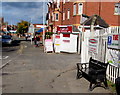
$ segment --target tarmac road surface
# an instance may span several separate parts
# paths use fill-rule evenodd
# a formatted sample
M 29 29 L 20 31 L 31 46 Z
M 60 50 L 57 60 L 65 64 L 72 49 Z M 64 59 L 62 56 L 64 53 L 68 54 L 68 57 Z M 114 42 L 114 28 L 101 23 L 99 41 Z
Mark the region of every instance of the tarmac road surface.
M 61 54 L 49 53 L 44 53 L 43 50 L 43 46 L 38 47 L 36 48 L 28 42 L 24 42 L 21 46 L 16 58 L 10 62 L 9 63 L 9 64 L 4 67 L 2 71 L 3 73 L 2 77 L 2 81 L 3 93 L 110 93 L 110 91 L 99 87 L 94 89 L 92 92 L 88 91 L 89 84 L 90 83 L 83 78 L 78 80 L 76 80 L 76 63 L 80 62 L 80 55 L 76 54 L 60 53 Z

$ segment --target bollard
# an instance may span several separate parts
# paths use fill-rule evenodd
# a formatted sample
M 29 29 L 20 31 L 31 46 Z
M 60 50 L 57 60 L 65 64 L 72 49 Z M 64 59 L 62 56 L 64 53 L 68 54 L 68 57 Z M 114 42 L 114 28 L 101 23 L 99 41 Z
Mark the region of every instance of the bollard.
M 115 79 L 116 89 L 117 95 L 120 95 L 120 77 L 119 77 Z

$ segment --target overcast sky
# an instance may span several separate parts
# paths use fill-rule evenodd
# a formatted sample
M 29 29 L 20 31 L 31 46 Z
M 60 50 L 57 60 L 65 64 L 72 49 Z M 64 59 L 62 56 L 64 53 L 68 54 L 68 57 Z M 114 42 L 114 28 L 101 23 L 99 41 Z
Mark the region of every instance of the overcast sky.
M 39 1 L 37 0 L 38 1 L 28 0 L 30 1 L 26 0 L 5 0 L 1 2 L 3 3 L 1 5 L 2 9 L 2 17 L 4 17 L 4 20 L 8 22 L 10 24 L 15 24 L 19 22 L 20 22 L 20 20 L 32 21 L 32 23 L 38 23 L 36 24 L 43 23 L 43 14 L 44 16 L 44 20 L 47 12 L 47 0 L 44 2 L 40 0 Z

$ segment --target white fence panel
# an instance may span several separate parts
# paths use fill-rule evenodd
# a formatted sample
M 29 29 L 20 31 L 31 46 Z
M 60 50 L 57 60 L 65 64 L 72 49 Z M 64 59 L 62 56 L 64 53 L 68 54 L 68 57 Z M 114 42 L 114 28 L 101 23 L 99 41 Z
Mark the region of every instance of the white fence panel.
M 85 32 L 84 33 L 83 38 L 85 39 L 81 39 L 84 41 L 82 41 L 82 45 L 81 49 L 82 47 L 81 56 L 81 62 L 88 62 L 88 60 L 90 57 L 91 56 L 94 58 L 103 62 L 108 62 L 109 60 L 108 61 L 109 57 L 109 49 L 107 47 L 107 43 L 108 35 L 111 34 L 119 34 L 120 32 L 120 27 L 109 27 L 109 28 L 96 31 L 95 32 L 93 37 L 95 38 L 99 38 L 98 53 L 94 54 L 92 53 L 88 53 L 88 47 L 89 49 L 88 43 L 89 45 L 88 40 L 90 36 L 89 37 L 87 36 L 91 33 L 87 31 Z M 115 83 L 115 79 L 118 77 L 120 77 L 120 67 L 113 64 L 109 64 L 107 70 L 107 79 Z M 118 55 L 119 61 L 120 59 L 120 55 Z M 116 51 L 118 51 L 117 49 Z M 119 51 L 120 53 L 120 50 Z
M 90 35 L 90 31 L 88 30 L 85 32 L 83 32 L 82 37 L 81 41 L 82 39 L 82 43 L 81 47 L 82 45 L 81 50 L 81 63 L 84 63 L 89 62 L 89 56 L 88 51 L 89 47 L 88 46 L 89 42 L 88 42 Z
M 120 77 L 120 68 L 112 64 L 109 64 L 107 70 L 107 79 L 113 82 L 114 83 L 115 83 L 115 79 L 118 77 Z
M 120 77 L 120 62 L 119 65 L 113 64 L 109 64 L 107 70 L 107 79 L 113 82 L 114 83 L 115 83 L 115 79 L 118 77 Z M 110 27 L 108 32 L 106 33 L 111 34 L 119 34 L 120 32 L 120 27 Z M 107 59 L 109 59 L 109 52 L 110 54 L 109 50 L 111 49 L 107 49 L 108 53 L 107 51 Z M 116 51 L 120 52 L 119 50 L 114 50 L 116 49 L 112 50 L 112 49 L 110 50 L 116 52 L 114 51 L 118 52 Z M 118 59 L 120 60 L 120 55 L 118 55 Z M 116 57 L 116 59 L 117 59 L 117 58 Z

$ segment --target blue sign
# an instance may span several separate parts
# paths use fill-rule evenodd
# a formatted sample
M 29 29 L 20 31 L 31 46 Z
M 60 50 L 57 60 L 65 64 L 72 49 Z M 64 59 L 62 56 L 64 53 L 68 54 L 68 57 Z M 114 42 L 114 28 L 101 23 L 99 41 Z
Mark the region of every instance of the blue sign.
M 112 36 L 108 36 L 108 45 L 111 45 L 112 43 Z

